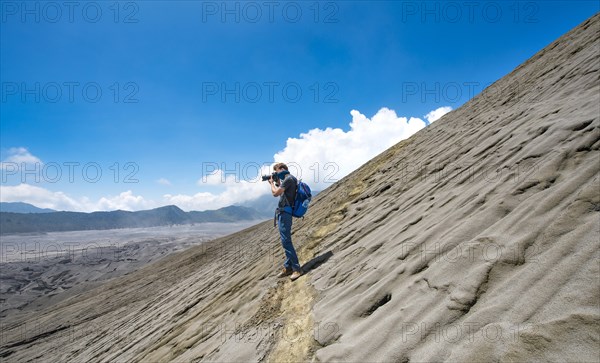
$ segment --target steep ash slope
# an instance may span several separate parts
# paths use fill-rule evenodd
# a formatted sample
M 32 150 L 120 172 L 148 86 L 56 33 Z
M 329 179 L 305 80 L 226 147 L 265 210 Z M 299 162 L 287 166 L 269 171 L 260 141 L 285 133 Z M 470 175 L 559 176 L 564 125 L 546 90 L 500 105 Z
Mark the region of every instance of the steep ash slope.
M 320 298 L 314 307 L 316 324 L 333 321 L 339 329 L 334 334 L 318 340 L 323 347 L 316 354 L 323 361 L 433 361 L 556 360 L 597 361 L 600 354 L 600 275 L 598 262 L 600 247 L 600 172 L 599 15 L 596 16 L 553 43 L 464 106 L 414 136 L 388 150 L 329 191 L 327 205 L 344 205 L 335 216 L 338 220 L 320 243 L 320 251 L 329 250 L 337 257 L 320 268 L 312 280 Z M 350 200 L 342 198 L 351 190 L 358 195 Z

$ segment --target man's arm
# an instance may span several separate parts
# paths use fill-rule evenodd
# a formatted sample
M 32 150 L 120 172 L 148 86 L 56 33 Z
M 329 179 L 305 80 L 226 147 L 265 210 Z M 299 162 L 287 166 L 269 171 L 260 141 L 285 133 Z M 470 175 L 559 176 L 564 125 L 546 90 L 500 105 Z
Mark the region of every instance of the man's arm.
M 277 187 L 272 181 L 273 180 L 269 180 L 269 182 L 271 185 L 272 196 L 277 197 L 281 195 L 285 192 L 285 188 L 281 187 Z

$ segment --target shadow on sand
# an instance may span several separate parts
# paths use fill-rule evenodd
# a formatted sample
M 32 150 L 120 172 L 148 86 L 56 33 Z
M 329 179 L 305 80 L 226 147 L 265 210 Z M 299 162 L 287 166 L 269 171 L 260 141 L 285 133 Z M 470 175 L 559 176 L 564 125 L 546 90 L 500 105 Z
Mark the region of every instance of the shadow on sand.
M 302 269 L 304 273 L 305 274 L 317 268 L 322 264 L 328 260 L 334 254 L 330 251 L 328 251 L 316 257 L 315 257 L 303 265 L 302 264 Z

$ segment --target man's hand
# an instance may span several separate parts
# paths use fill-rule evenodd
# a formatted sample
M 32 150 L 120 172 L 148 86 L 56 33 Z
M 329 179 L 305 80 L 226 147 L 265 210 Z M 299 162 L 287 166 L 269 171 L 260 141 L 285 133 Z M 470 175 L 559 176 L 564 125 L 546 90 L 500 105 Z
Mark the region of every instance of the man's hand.
M 285 189 L 281 187 L 277 187 L 274 183 L 273 185 L 273 182 L 270 178 L 269 182 L 271 187 L 272 195 L 275 197 L 277 197 L 284 193 L 284 191 Z

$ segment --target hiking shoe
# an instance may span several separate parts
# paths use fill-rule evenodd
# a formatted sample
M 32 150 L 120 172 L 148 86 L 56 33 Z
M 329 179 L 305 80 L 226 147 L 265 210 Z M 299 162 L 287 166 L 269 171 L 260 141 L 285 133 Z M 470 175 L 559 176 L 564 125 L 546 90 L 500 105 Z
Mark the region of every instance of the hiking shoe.
M 287 276 L 292 275 L 292 269 L 289 269 L 284 267 L 281 271 L 277 276 L 278 278 L 282 278 Z
M 301 270 L 297 271 L 294 271 L 291 275 L 290 277 L 291 281 L 295 281 L 297 279 L 301 276 L 303 275 L 303 271 Z

